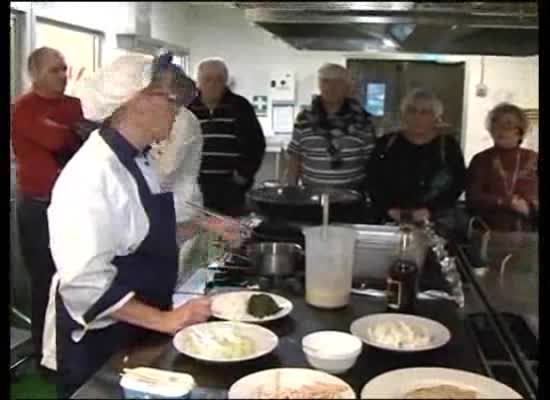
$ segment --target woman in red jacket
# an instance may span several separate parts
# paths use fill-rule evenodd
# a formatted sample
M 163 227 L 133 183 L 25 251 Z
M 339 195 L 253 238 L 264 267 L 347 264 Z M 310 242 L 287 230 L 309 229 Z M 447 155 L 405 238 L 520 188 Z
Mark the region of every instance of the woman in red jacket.
M 534 230 L 537 224 L 539 204 L 538 197 L 538 153 L 520 147 L 528 128 L 528 121 L 524 111 L 512 104 L 503 103 L 496 106 L 488 115 L 486 126 L 494 141 L 494 146 L 479 153 L 472 160 L 468 169 L 467 201 L 474 214 L 481 217 L 491 229 L 501 231 Z

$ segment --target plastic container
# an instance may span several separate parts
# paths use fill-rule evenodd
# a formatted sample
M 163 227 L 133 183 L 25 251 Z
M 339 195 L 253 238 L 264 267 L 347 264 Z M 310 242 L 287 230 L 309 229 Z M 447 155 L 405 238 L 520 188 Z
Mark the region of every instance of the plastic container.
M 186 399 L 190 397 L 192 391 L 196 385 L 193 377 L 189 374 L 172 372 L 149 368 L 135 368 L 136 373 L 145 374 L 152 377 L 159 377 L 159 379 L 143 379 L 137 376 L 130 374 L 125 374 L 121 379 L 120 384 L 124 390 L 125 399 Z M 168 384 L 167 380 L 171 381 Z
M 331 373 L 338 374 L 342 373 L 352 368 L 356 361 L 362 350 L 362 343 L 360 339 L 348 333 L 337 331 L 320 331 L 305 336 L 302 340 L 302 347 L 308 361 L 314 368 Z
M 306 302 L 311 305 L 322 308 L 330 309 L 344 307 L 349 303 L 352 281 L 356 233 L 350 229 L 341 227 L 327 226 L 326 237 L 323 236 L 323 226 L 308 228 L 303 230 L 306 240 L 306 263 L 305 286 Z

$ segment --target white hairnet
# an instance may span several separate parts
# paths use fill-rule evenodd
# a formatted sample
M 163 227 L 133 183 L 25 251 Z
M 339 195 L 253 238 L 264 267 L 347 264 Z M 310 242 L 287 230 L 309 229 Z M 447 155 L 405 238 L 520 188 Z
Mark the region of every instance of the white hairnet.
M 85 79 L 74 88 L 74 96 L 81 100 L 83 111 L 86 118 L 95 121 L 102 121 L 111 115 L 114 111 L 140 91 L 150 84 L 152 76 L 152 58 L 147 56 L 137 55 L 125 55 L 115 60 L 115 61 L 96 72 L 93 76 Z

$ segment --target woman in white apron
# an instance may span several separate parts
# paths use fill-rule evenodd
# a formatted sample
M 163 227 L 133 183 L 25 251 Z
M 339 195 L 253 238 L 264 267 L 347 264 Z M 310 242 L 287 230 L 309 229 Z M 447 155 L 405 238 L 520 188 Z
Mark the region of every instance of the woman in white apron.
M 125 56 L 97 74 L 96 96 L 99 100 L 95 109 L 101 120 L 112 114 L 110 121 L 93 133 L 67 166 L 55 185 L 48 215 L 50 227 L 50 245 L 57 271 L 52 283 L 45 327 L 43 365 L 58 371 L 60 396 L 67 398 L 115 353 L 142 340 L 151 330 L 171 334 L 190 324 L 206 320 L 210 316 L 209 301 L 201 297 L 172 310 L 172 295 L 178 274 L 178 246 L 176 238 L 176 218 L 172 191 L 163 191 L 148 152 L 152 143 L 166 139 L 172 128 L 177 109 L 170 81 L 152 85 L 151 60 L 138 56 Z

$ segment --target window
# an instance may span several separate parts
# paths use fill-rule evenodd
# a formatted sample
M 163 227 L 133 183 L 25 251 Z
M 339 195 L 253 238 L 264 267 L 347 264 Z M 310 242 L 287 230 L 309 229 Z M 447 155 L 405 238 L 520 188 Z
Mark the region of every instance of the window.
M 67 87 L 67 94 L 71 94 L 72 87 L 76 81 L 93 73 L 100 67 L 100 47 L 102 34 L 95 32 L 83 30 L 66 25 L 41 19 L 38 19 L 36 25 L 36 47 L 48 46 L 60 51 L 64 56 L 68 66 L 69 81 Z
M 366 96 L 364 104 L 366 111 L 375 116 L 380 117 L 384 116 L 385 95 L 386 89 L 386 83 L 371 83 L 373 82 L 367 84 Z

